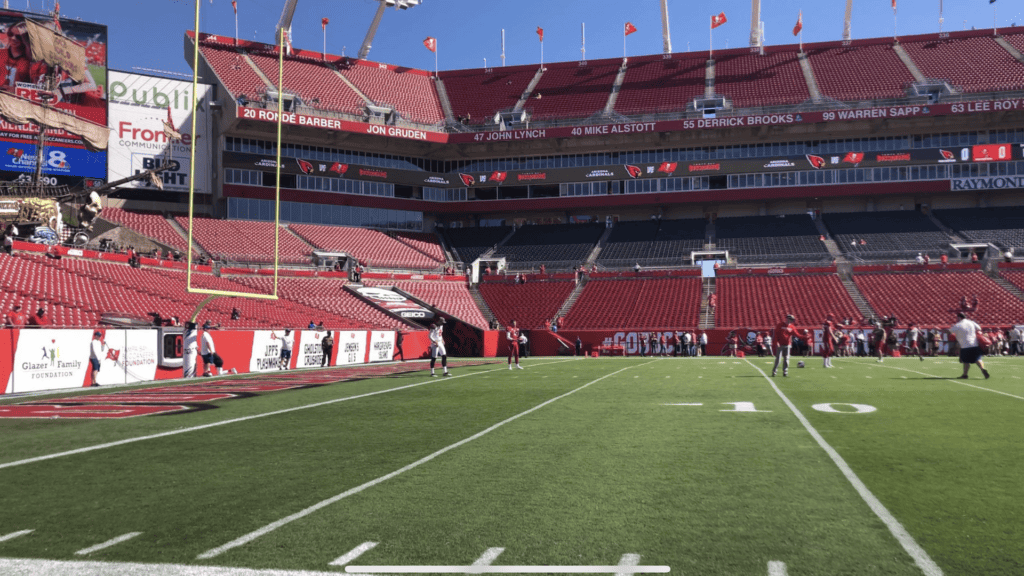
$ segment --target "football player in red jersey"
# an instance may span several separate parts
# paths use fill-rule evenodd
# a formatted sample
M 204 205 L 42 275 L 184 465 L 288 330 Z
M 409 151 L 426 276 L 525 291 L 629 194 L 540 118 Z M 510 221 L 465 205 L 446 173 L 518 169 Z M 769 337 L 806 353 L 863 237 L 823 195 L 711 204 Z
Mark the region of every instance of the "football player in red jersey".
M 520 331 L 517 325 L 517 322 L 514 318 L 506 329 L 506 336 L 508 347 L 508 366 L 510 371 L 512 368 L 512 362 L 513 356 L 515 357 L 516 367 L 519 369 L 523 369 L 519 362 L 519 347 Z
M 783 360 L 783 376 L 788 376 L 789 360 L 792 343 L 792 339 L 796 333 L 795 322 L 795 318 L 792 314 L 788 314 L 783 322 L 781 322 L 776 326 L 774 340 L 778 346 L 776 353 L 772 376 L 776 376 L 780 360 Z
M 823 333 L 822 337 L 823 341 L 823 368 L 832 368 L 831 359 L 835 354 L 836 345 L 839 341 L 839 333 L 836 326 L 833 314 L 828 314 L 822 326 Z

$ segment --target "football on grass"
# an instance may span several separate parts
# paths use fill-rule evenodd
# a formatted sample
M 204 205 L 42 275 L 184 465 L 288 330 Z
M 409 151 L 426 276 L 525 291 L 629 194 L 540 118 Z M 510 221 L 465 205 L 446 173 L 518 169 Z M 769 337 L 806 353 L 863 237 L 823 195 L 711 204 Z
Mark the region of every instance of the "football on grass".
M 798 368 L 803 368 L 805 367 L 805 363 L 803 361 L 799 361 L 797 364 Z

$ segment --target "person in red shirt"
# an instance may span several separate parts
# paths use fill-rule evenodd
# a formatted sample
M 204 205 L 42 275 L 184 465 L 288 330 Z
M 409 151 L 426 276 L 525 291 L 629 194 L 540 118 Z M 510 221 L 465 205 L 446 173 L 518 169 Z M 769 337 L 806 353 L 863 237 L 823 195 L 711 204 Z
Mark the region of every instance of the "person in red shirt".
M 948 262 L 948 256 L 944 253 L 940 256 L 940 260 L 941 264 L 946 265 Z
M 660 336 L 660 348 L 662 356 L 667 356 L 667 338 L 663 332 Z
M 25 326 L 26 322 L 25 314 L 21 310 L 21 305 L 17 304 L 14 304 L 11 311 L 8 312 L 5 318 L 5 326 L 12 328 L 19 328 Z
M 40 327 L 49 326 L 50 324 L 49 318 L 45 316 L 46 312 L 44 308 L 40 307 L 35 314 L 32 314 L 29 318 L 28 325 Z
M 833 315 L 828 314 L 822 326 L 823 351 L 822 352 L 824 368 L 832 368 L 831 359 L 835 354 L 835 348 L 839 339 Z
M 506 336 L 508 347 L 508 366 L 510 371 L 512 368 L 512 362 L 513 356 L 515 357 L 516 367 L 522 370 L 522 367 L 519 362 L 519 347 L 520 331 L 517 325 L 517 321 L 514 318 L 506 329 Z
M 971 255 L 970 261 L 973 263 L 977 263 L 978 261 L 978 256 L 977 252 L 972 252 Z
M 928 254 L 924 254 L 923 257 L 924 263 L 926 266 L 929 265 L 930 261 L 930 257 Z
M 773 338 L 778 347 L 775 356 L 775 360 L 772 373 L 773 378 L 776 376 L 780 360 L 782 360 L 783 366 L 783 377 L 788 376 L 788 372 L 791 346 L 793 337 L 796 333 L 795 322 L 795 316 L 791 314 L 787 314 L 783 322 L 779 323 L 774 330 L 775 334 Z

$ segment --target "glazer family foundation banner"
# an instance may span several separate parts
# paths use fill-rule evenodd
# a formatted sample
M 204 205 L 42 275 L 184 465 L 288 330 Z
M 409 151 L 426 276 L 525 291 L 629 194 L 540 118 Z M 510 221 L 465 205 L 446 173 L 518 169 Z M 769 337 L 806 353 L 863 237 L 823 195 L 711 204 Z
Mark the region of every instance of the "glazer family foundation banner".
M 196 192 L 209 194 L 211 190 L 211 122 L 209 106 L 212 96 L 212 86 L 200 84 L 197 103 L 196 134 L 191 133 L 192 118 L 189 112 L 192 96 L 192 83 L 175 80 L 111 71 L 109 95 L 109 124 L 111 135 L 109 149 L 108 180 L 115 181 L 162 165 L 168 152 L 171 168 L 161 173 L 164 191 L 187 191 L 189 187 L 190 161 L 190 147 L 193 143 L 197 146 L 195 172 Z M 169 117 L 176 130 L 182 134 L 181 142 L 168 143 L 163 124 Z M 148 180 L 139 180 L 125 186 L 153 190 L 156 186 Z
M 6 387 L 6 393 L 20 393 L 72 388 L 79 388 L 84 385 L 90 369 L 90 346 L 93 330 L 47 330 L 22 330 L 17 340 L 17 345 L 12 368 Z
M 0 90 L 35 103 L 43 102 L 43 94 L 51 98 L 52 107 L 103 127 L 107 125 L 107 27 L 100 25 L 61 18 L 59 31 L 50 16 L 28 14 L 0 9 Z M 45 184 L 95 185 L 107 176 L 107 151 L 89 151 L 81 137 L 64 129 L 55 128 L 46 130 L 47 144 L 43 151 L 43 171 Z M 35 170 L 38 126 L 23 118 L 0 118 L 0 179 L 30 181 Z M 40 50 L 50 49 L 51 61 L 64 62 L 60 69 L 42 60 L 33 61 L 36 44 Z M 56 73 L 57 89 L 44 90 L 44 80 Z M 31 35 L 26 20 L 32 20 L 48 30 L 35 27 L 35 33 Z

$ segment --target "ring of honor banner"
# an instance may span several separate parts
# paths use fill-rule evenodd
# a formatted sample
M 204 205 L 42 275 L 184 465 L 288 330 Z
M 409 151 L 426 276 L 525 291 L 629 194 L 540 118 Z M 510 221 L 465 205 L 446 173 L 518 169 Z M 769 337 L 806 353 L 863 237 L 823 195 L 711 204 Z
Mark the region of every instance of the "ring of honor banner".
M 212 155 L 211 119 L 209 107 L 213 92 L 211 85 L 199 84 L 197 99 L 196 135 L 191 134 L 192 119 L 189 112 L 192 84 L 187 82 L 115 71 L 110 71 L 109 124 L 111 132 L 107 178 L 112 182 L 161 166 L 168 152 L 171 168 L 160 174 L 164 191 L 186 192 L 189 188 L 190 146 L 196 145 L 195 170 L 196 193 L 209 194 L 211 190 L 210 159 Z M 174 127 L 182 136 L 181 141 L 170 143 L 164 131 L 164 125 L 169 115 Z M 148 178 L 128 183 L 124 187 L 151 189 L 157 188 Z
M 52 107 L 102 126 L 107 126 L 107 26 L 65 19 L 60 20 L 59 38 L 48 38 L 56 49 L 62 42 L 82 49 L 68 52 L 67 57 L 84 58 L 74 69 L 74 78 L 66 70 L 57 75 L 57 89 L 50 91 L 43 90 L 45 78 L 53 72 L 45 61 L 32 61 L 30 55 L 32 46 L 27 19 L 53 30 L 53 17 L 4 10 L 0 13 L 0 90 L 33 102 L 41 102 L 44 92 L 54 97 Z M 107 151 L 89 151 L 80 136 L 58 129 L 48 129 L 43 161 L 44 183 L 52 185 L 95 185 L 107 177 Z M 31 123 L 19 124 L 0 118 L 0 179 L 27 182 L 31 180 L 36 164 L 38 127 Z M 35 38 L 47 37 L 36 29 Z

